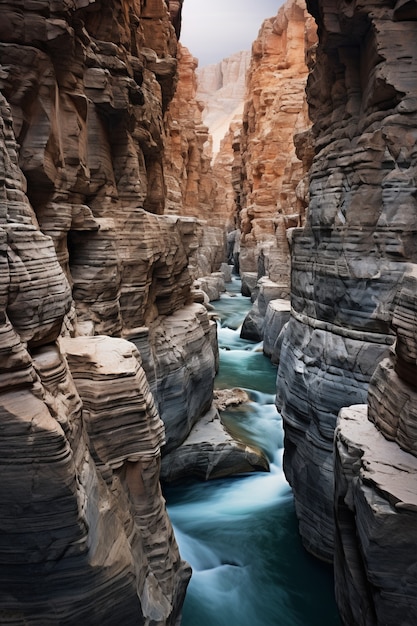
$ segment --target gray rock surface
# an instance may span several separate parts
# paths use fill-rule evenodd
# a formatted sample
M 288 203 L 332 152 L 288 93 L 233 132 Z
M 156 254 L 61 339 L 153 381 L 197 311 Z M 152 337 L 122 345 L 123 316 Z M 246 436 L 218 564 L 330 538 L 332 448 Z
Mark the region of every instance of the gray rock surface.
M 405 276 L 398 294 L 392 323 L 397 335 L 395 350 L 385 359 L 379 363 L 371 379 L 368 394 L 368 405 L 356 405 L 341 410 L 335 433 L 335 507 L 336 529 L 335 562 L 336 595 L 343 620 L 347 624 L 355 623 L 359 626 L 376 626 L 380 624 L 399 624 L 410 626 L 416 623 L 417 615 L 417 365 L 417 265 L 412 265 Z
M 366 405 L 358 405 L 342 409 L 336 431 L 335 472 L 335 497 L 337 530 L 335 555 L 336 595 L 343 622 L 360 626 L 392 625 L 413 626 L 417 619 L 417 458 L 403 450 L 394 442 L 388 441 L 368 418 Z
M 263 348 L 264 354 L 270 358 L 272 363 L 279 364 L 281 346 L 284 329 L 290 317 L 291 306 L 289 300 L 283 299 L 274 299 L 269 302 L 266 310 L 263 328 Z
M 333 432 L 340 407 L 366 402 L 368 384 L 378 362 L 387 355 L 395 336 L 389 322 L 393 319 L 397 293 L 409 264 L 417 262 L 415 175 L 417 165 L 415 146 L 417 75 L 415 70 L 417 22 L 392 2 L 339 3 L 337 11 L 330 0 L 310 0 L 306 4 L 319 26 L 319 41 L 314 69 L 309 78 L 307 92 L 315 146 L 315 154 L 310 174 L 310 199 L 305 228 L 292 230 L 290 237 L 292 256 L 291 317 L 282 342 L 277 387 L 277 403 L 283 417 L 285 432 L 284 469 L 294 493 L 303 541 L 310 551 L 329 561 L 333 559 Z
M 263 453 L 255 448 L 234 439 L 227 431 L 222 423 L 217 409 L 213 406 L 195 425 L 186 440 L 172 453 L 164 456 L 161 471 L 161 479 L 169 483 L 192 476 L 201 479 L 206 480 L 230 476 L 253 471 L 269 471 L 269 462 Z
M 257 281 L 257 296 L 250 311 L 246 316 L 242 325 L 241 336 L 242 338 L 260 342 L 258 341 L 263 341 L 266 324 L 266 318 L 268 307 L 271 301 L 282 300 L 285 298 L 287 291 L 279 284 L 264 276 Z M 288 305 L 289 308 L 289 300 Z

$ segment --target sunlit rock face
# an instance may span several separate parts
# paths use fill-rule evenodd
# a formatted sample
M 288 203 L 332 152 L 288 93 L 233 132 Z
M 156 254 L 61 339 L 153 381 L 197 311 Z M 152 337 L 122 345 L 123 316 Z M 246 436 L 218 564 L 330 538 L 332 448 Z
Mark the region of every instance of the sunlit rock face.
M 175 95 L 170 103 L 166 118 L 166 133 L 164 157 L 164 172 L 167 190 L 165 213 L 185 216 L 180 227 L 188 247 L 189 267 L 192 278 L 196 279 L 218 270 L 226 255 L 225 225 L 226 219 L 223 213 L 214 211 L 215 185 L 211 164 L 212 154 L 212 143 L 209 131 L 202 118 L 202 106 L 196 98 L 197 80 L 196 75 L 197 61 L 185 46 L 178 44 L 177 56 L 178 68 L 178 79 Z
M 306 174 L 302 159 L 295 153 L 294 134 L 303 132 L 307 133 L 310 126 L 305 98 L 305 88 L 307 77 L 307 52 L 316 41 L 314 20 L 308 14 L 303 0 L 288 0 L 276 15 L 264 22 L 252 47 L 252 57 L 248 74 L 241 146 L 243 172 L 240 219 L 241 236 L 240 247 L 240 273 L 257 272 L 259 276 L 266 275 L 279 285 L 281 293 L 276 295 L 277 299 L 283 296 L 283 290 L 289 295 L 289 277 L 290 273 L 289 250 L 286 235 L 287 228 L 301 224 L 304 217 L 305 193 L 302 180 Z
M 210 131 L 213 141 L 213 153 L 217 156 L 221 141 L 227 132 L 230 125 L 235 118 L 241 120 L 243 111 L 246 89 L 246 76 L 251 57 L 250 51 L 240 51 L 224 59 L 219 63 L 206 66 L 197 69 L 197 79 L 198 83 L 197 98 L 203 104 L 203 119 Z
M 203 305 L 194 303 L 189 257 L 196 245 L 195 220 L 163 214 L 166 206 L 164 164 L 165 116 L 176 86 L 177 43 L 166 3 L 162 0 L 133 3 L 98 1 L 88 3 L 3 3 L 0 27 L 0 152 L 2 161 L 1 214 L 1 330 L 0 403 L 3 423 L 1 509 L 2 538 L 0 547 L 1 613 L 11 623 L 122 624 L 178 624 L 189 571 L 179 556 L 159 487 L 161 445 L 173 446 L 185 438 L 196 419 L 210 407 L 215 366 L 215 326 Z
M 186 47 L 178 44 L 177 58 L 178 64 L 178 81 L 175 95 L 170 104 L 167 121 L 168 135 L 165 145 L 165 163 L 166 179 L 168 184 L 166 212 L 196 217 L 202 219 L 209 218 L 212 200 L 213 184 L 210 167 L 211 156 L 211 140 L 207 126 L 202 121 L 202 108 L 196 99 L 197 83 L 196 75 L 197 61 Z
M 392 322 L 397 337 L 395 349 L 388 357 L 379 363 L 370 382 L 368 394 L 368 405 L 357 405 L 341 409 L 335 435 L 335 508 L 336 522 L 335 561 L 336 593 L 341 613 L 346 624 L 370 625 L 396 623 L 410 626 L 417 621 L 417 487 L 417 264 L 405 276 L 397 295 Z
M 417 106 L 416 47 L 417 23 L 410 3 L 345 3 L 335 11 L 334 3 L 323 1 L 306 3 L 318 23 L 320 39 L 315 67 L 309 78 L 307 94 L 315 139 L 315 155 L 310 173 L 310 201 L 305 228 L 292 231 L 292 313 L 282 344 L 277 386 L 277 402 L 285 423 L 285 472 L 293 488 L 302 537 L 307 549 L 325 559 L 332 560 L 334 530 L 333 507 L 333 438 L 337 415 L 341 407 L 366 402 L 369 381 L 378 362 L 387 355 L 395 337 L 391 325 L 396 301 L 406 268 L 417 259 L 416 236 L 416 136 Z M 385 376 L 390 389 L 396 388 L 382 368 L 378 378 Z M 378 383 L 369 401 L 372 408 Z

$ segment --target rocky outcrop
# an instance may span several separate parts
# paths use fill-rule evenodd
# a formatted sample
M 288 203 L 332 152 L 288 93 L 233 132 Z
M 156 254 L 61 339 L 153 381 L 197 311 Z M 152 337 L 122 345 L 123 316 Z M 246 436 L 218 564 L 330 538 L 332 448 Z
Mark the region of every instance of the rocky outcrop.
M 214 406 L 196 425 L 181 446 L 171 455 L 164 456 L 161 475 L 162 479 L 167 482 L 172 482 L 186 479 L 192 476 L 196 478 L 206 480 L 255 471 L 269 471 L 269 463 L 262 451 L 235 439 L 229 434 L 222 423 L 217 411 Z
M 197 69 L 197 75 L 198 87 L 196 97 L 203 105 L 203 120 L 209 129 L 213 143 L 213 153 L 215 157 L 219 150 L 221 141 L 227 133 L 230 125 L 235 119 L 241 122 L 246 90 L 246 75 L 252 54 L 248 51 L 240 51 L 224 59 L 219 63 L 206 66 Z
M 264 316 L 262 321 L 263 349 L 264 354 L 270 358 L 272 363 L 279 364 L 281 344 L 283 339 L 283 334 L 287 323 L 290 317 L 291 308 L 289 300 L 285 299 L 274 299 L 268 302 Z
M 306 133 L 310 126 L 305 98 L 305 87 L 308 73 L 307 52 L 316 41 L 314 20 L 308 14 L 303 0 L 289 0 L 281 8 L 276 16 L 264 22 L 252 47 L 252 57 L 248 75 L 242 134 L 240 140 L 243 166 L 240 220 L 241 235 L 239 264 L 241 273 L 257 272 L 259 277 L 265 275 L 278 284 L 279 292 L 275 297 L 280 298 L 284 289 L 289 296 L 290 260 L 286 232 L 289 227 L 300 225 L 304 218 L 304 203 L 300 199 L 304 194 L 301 190 L 306 172 L 303 162 L 296 153 L 294 135 L 301 132 L 305 133 L 302 145 L 306 144 Z
M 238 221 L 239 202 L 241 175 L 240 139 L 241 127 L 241 120 L 230 122 L 229 128 L 220 143 L 219 150 L 214 159 L 212 165 L 212 171 L 214 187 L 214 202 L 212 207 L 213 217 L 220 223 L 224 223 L 224 230 L 229 234 L 236 230 Z M 238 272 L 238 266 L 229 252 L 229 244 L 227 258 Z
M 193 424 L 210 408 L 216 361 L 216 328 L 203 305 L 195 303 L 188 258 L 199 242 L 195 218 L 164 215 L 167 183 L 164 173 L 165 117 L 177 83 L 177 42 L 165 1 L 155 0 L 133 4 L 98 0 L 88 3 L 3 3 L 0 27 L 0 151 L 2 162 L 1 209 L 1 328 L 0 404 L 3 422 L 1 509 L 2 538 L 0 547 L 1 611 L 3 623 L 58 624 L 178 624 L 190 571 L 178 552 L 159 486 L 161 446 L 173 447 L 187 436 Z M 173 18 L 180 9 L 169 2 Z
M 309 78 L 307 93 L 315 140 L 315 155 L 310 173 L 310 203 L 305 227 L 292 231 L 292 271 L 291 316 L 282 342 L 277 384 L 277 403 L 285 424 L 285 473 L 293 489 L 303 543 L 310 551 L 327 560 L 333 559 L 334 518 L 333 499 L 333 439 L 337 416 L 341 407 L 366 402 L 369 382 L 378 362 L 388 355 L 395 336 L 391 328 L 396 301 L 407 266 L 416 262 L 416 136 L 416 24 L 411 3 L 344 3 L 335 12 L 334 4 L 323 0 L 306 3 L 318 23 L 319 41 L 316 64 Z M 371 514 L 368 483 L 364 477 L 364 489 L 358 484 L 358 497 L 363 499 L 363 512 Z M 388 382 L 391 376 L 383 367 L 378 376 L 386 379 L 394 398 L 404 402 L 401 387 Z M 370 408 L 374 405 L 380 382 L 369 395 Z M 376 423 L 386 421 L 378 400 Z M 396 366 L 410 372 L 407 358 Z M 360 527 L 361 541 L 366 542 L 367 528 Z M 395 457 L 387 457 L 386 464 L 396 465 Z M 376 517 L 362 523 L 379 525 Z M 345 511 L 348 525 L 353 523 L 351 514 Z M 398 418 L 398 407 L 389 409 Z M 390 437 L 396 428 L 393 418 Z M 361 438 L 359 429 L 354 437 Z
M 411 626 L 417 620 L 417 553 L 417 431 L 417 264 L 404 278 L 396 302 L 392 323 L 397 335 L 395 351 L 378 365 L 370 382 L 367 405 L 357 405 L 341 410 L 335 434 L 335 505 L 336 527 L 335 557 L 336 593 L 342 617 L 346 624 L 370 625 L 398 623 Z

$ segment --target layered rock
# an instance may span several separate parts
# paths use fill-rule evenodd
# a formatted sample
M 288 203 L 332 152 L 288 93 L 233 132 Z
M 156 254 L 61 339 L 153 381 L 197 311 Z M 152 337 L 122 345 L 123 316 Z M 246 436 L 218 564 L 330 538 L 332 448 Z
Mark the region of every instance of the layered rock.
M 316 64 L 309 80 L 307 92 L 314 133 L 316 154 L 310 173 L 310 201 L 305 228 L 292 231 L 292 270 L 291 317 L 282 342 L 277 384 L 277 404 L 283 416 L 285 428 L 284 469 L 293 489 L 303 542 L 310 551 L 325 559 L 332 560 L 334 530 L 333 507 L 333 437 L 337 416 L 341 407 L 366 402 L 368 385 L 377 363 L 388 353 L 395 337 L 390 325 L 393 318 L 396 296 L 408 264 L 416 261 L 416 219 L 415 176 L 417 167 L 415 145 L 417 75 L 415 71 L 417 26 L 410 3 L 345 3 L 335 12 L 333 3 L 323 1 L 307 3 L 318 24 L 320 37 Z M 401 398 L 400 388 L 395 393 Z
M 240 51 L 224 59 L 219 63 L 206 66 L 197 69 L 197 79 L 198 83 L 197 98 L 203 104 L 203 120 L 209 129 L 213 143 L 213 153 L 215 157 L 219 150 L 221 141 L 227 133 L 230 125 L 235 119 L 241 121 L 242 117 L 246 90 L 246 76 L 252 54 L 248 51 Z
M 190 572 L 180 558 L 159 488 L 160 449 L 166 438 L 169 446 L 185 438 L 194 422 L 210 407 L 215 366 L 215 327 L 204 306 L 194 303 L 188 259 L 198 240 L 194 220 L 190 230 L 188 219 L 164 214 L 166 181 L 164 177 L 164 117 L 176 86 L 176 39 L 165 1 L 155 0 L 131 4 L 98 0 L 86 6 L 75 3 L 4 3 L 0 31 L 1 66 L 0 71 L 0 152 L 2 160 L 1 213 L 2 269 L 0 403 L 5 434 L 2 449 L 2 540 L 0 548 L 1 612 L 3 623 L 128 624 L 175 624 L 180 622 L 181 606 Z M 169 2 L 173 17 L 179 8 Z
M 202 113 L 202 106 L 197 99 L 197 79 L 196 75 L 197 61 L 185 47 L 179 44 L 177 53 L 178 67 L 178 80 L 176 92 L 170 104 L 166 119 L 167 132 L 165 144 L 164 170 L 167 192 L 165 213 L 180 215 L 190 218 L 187 222 L 190 245 L 190 270 L 194 279 L 208 275 L 219 268 L 226 259 L 225 221 L 224 213 L 213 211 L 215 200 L 214 175 L 211 167 L 212 151 L 212 140 L 207 127 L 203 122 Z
M 268 461 L 262 452 L 249 445 L 234 439 L 226 430 L 215 407 L 213 407 L 193 429 L 187 438 L 174 454 L 164 456 L 161 475 L 162 479 L 167 482 L 172 482 L 186 479 L 192 476 L 196 478 L 206 480 L 255 471 L 268 471 L 269 467 Z
M 396 301 L 392 323 L 397 335 L 395 351 L 378 365 L 370 382 L 367 405 L 357 405 L 341 410 L 335 434 L 335 505 L 336 527 L 335 558 L 336 594 L 342 617 L 346 624 L 414 624 L 417 617 L 417 488 L 417 264 L 405 277 Z
M 303 0 L 289 0 L 281 8 L 276 16 L 264 22 L 252 47 L 252 57 L 248 75 L 241 144 L 243 175 L 240 218 L 241 237 L 240 248 L 240 272 L 257 272 L 259 276 L 266 275 L 289 294 L 289 276 L 290 272 L 289 251 L 286 235 L 287 228 L 302 224 L 304 207 L 299 198 L 300 183 L 306 172 L 302 160 L 297 156 L 293 138 L 296 133 L 307 131 L 310 126 L 305 99 L 305 88 L 308 71 L 306 53 L 316 41 L 314 20 L 307 13 Z

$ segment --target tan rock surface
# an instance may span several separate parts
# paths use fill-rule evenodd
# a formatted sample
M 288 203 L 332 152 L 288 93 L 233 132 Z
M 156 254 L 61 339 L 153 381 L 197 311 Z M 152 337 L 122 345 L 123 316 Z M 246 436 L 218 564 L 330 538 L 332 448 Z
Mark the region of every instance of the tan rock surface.
M 194 279 L 206 276 L 219 269 L 221 264 L 226 258 L 226 244 L 224 228 L 227 218 L 222 211 L 214 211 L 215 197 L 214 177 L 211 165 L 212 153 L 212 140 L 207 127 L 203 122 L 202 113 L 202 106 L 197 99 L 197 80 L 196 75 L 197 61 L 186 48 L 179 43 L 177 56 L 178 62 L 178 80 L 175 94 L 170 104 L 166 117 L 167 134 L 165 143 L 164 173 L 167 189 L 165 213 L 186 216 L 189 230 L 187 234 L 191 234 L 192 228 L 191 218 L 195 218 L 192 246 L 189 250 L 190 262 L 190 270 Z M 185 220 L 181 223 L 184 231 Z
M 289 289 L 289 250 L 286 238 L 286 228 L 302 223 L 303 211 L 296 189 L 306 173 L 303 162 L 297 157 L 293 138 L 295 133 L 304 131 L 310 127 L 305 99 L 305 88 L 307 77 L 306 53 L 316 40 L 314 21 L 307 13 L 303 0 L 289 0 L 279 11 L 276 17 L 265 20 L 252 47 L 252 58 L 248 74 L 241 144 L 243 179 L 240 218 L 240 226 L 242 233 L 240 248 L 240 268 L 243 273 L 257 271 Z M 258 270 L 258 259 L 262 257 L 263 270 Z
M 165 217 L 164 140 L 164 115 L 176 85 L 176 40 L 165 1 L 155 0 L 131 4 L 98 0 L 88 3 L 3 3 L 0 24 L 0 151 L 2 166 L 0 244 L 2 248 L 0 300 L 0 409 L 3 422 L 0 566 L 1 589 L 0 612 L 11 623 L 47 623 L 84 624 L 174 624 L 180 621 L 181 606 L 190 573 L 187 565 L 181 561 L 159 487 L 160 453 L 164 429 L 150 390 L 159 389 L 158 402 L 163 406 L 165 389 L 158 379 L 165 348 L 152 352 L 149 337 L 170 327 L 170 381 L 175 380 L 172 370 L 180 372 L 177 381 L 168 385 L 167 399 L 182 375 L 184 399 L 192 393 L 199 369 L 208 381 L 186 416 L 185 432 L 208 403 L 214 368 L 215 337 L 205 309 L 192 306 L 192 277 L 187 267 L 191 243 L 182 242 L 181 220 Z M 74 373 L 80 393 L 56 341 L 62 330 L 73 349 Z M 132 343 L 116 338 L 92 336 L 98 334 L 133 336 L 142 345 L 147 381 Z M 186 307 L 191 307 L 189 327 L 183 333 L 171 330 L 179 320 L 165 321 Z M 199 355 L 186 369 L 188 355 L 180 341 L 208 353 L 200 368 Z

